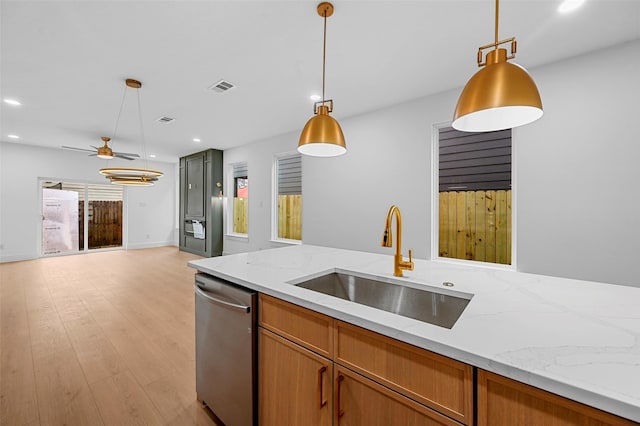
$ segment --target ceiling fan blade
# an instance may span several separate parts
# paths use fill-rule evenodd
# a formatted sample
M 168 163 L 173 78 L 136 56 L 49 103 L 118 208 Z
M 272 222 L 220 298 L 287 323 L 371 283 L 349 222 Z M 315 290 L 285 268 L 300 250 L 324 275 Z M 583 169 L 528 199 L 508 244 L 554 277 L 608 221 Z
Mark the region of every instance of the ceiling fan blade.
M 97 153 L 91 153 L 93 154 L 89 154 L 88 156 L 97 156 Z
M 121 153 L 114 153 L 114 155 L 115 157 L 124 159 L 129 160 L 134 160 L 134 158 L 128 156 Z
M 63 149 L 74 150 L 78 151 L 91 152 L 96 152 L 93 150 L 86 149 L 73 147 L 68 146 L 62 146 Z
M 139 155 L 134 153 L 117 152 L 113 151 L 114 155 L 119 156 L 117 155 L 122 155 L 132 157 L 140 157 Z
M 97 151 L 99 148 L 95 146 L 91 145 L 89 145 Z

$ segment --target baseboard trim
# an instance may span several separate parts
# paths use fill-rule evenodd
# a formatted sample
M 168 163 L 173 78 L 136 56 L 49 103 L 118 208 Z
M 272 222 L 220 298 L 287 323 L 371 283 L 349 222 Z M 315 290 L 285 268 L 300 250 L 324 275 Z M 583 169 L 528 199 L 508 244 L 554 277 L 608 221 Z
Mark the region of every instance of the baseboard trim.
M 0 255 L 0 263 L 18 262 L 19 261 L 33 260 L 38 258 L 41 256 L 34 255 L 30 255 L 23 254 L 19 255 Z
M 132 244 L 128 244 L 126 248 L 128 250 L 138 249 L 153 248 L 171 246 L 178 246 L 172 241 L 165 241 L 163 242 L 144 243 Z

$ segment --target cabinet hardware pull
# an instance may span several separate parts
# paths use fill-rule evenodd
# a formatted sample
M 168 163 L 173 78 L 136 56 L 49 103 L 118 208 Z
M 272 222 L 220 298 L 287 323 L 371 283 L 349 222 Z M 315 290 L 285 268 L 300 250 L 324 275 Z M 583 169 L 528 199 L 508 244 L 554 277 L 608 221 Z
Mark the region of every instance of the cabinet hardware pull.
M 329 402 L 324 398 L 323 383 L 323 376 L 327 369 L 327 366 L 323 366 L 319 369 L 318 374 L 318 391 L 320 408 L 323 408 Z
M 342 374 L 338 374 L 337 381 L 336 403 L 337 407 L 336 411 L 338 419 L 340 419 L 344 414 L 344 410 L 342 410 L 340 402 L 340 398 L 341 384 L 344 379 L 344 377 Z

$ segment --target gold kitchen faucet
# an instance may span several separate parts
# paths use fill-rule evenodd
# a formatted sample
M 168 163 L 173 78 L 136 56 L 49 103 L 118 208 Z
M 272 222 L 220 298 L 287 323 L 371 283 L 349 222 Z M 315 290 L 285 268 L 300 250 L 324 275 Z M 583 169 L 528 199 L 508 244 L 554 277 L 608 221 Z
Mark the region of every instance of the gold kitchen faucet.
M 400 211 L 396 205 L 392 205 L 387 213 L 385 227 L 381 245 L 384 247 L 392 247 L 393 239 L 391 229 L 392 218 L 395 212 L 396 218 L 396 235 L 397 233 L 396 249 L 394 259 L 394 276 L 403 277 L 403 270 L 414 270 L 414 264 L 412 261 L 412 251 L 409 249 L 409 261 L 404 261 L 401 248 L 402 232 L 402 221 Z

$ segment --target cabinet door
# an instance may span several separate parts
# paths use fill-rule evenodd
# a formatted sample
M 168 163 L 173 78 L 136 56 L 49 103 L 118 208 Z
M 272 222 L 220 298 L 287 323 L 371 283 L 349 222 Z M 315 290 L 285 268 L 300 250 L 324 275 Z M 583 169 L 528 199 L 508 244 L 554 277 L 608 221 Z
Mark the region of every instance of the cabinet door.
M 414 426 L 460 426 L 461 424 L 420 404 L 345 368 L 336 364 L 334 386 L 335 401 L 334 424 L 344 426 L 387 426 L 391 425 Z
M 184 182 L 185 188 L 185 216 L 188 218 L 204 218 L 205 212 L 205 163 L 206 153 L 200 153 L 186 158 L 186 182 Z
M 570 400 L 513 380 L 479 369 L 478 374 L 478 425 L 483 426 L 540 425 L 569 426 L 630 426 L 638 424 Z
M 340 321 L 336 321 L 335 328 L 334 361 L 352 370 L 448 416 L 462 423 L 469 425 L 473 424 L 473 370 L 471 366 L 451 359 Z
M 287 426 L 331 425 L 332 419 L 331 415 L 333 403 L 332 394 L 332 385 L 333 365 L 331 361 L 260 327 L 259 332 L 259 417 L 261 426 Z

